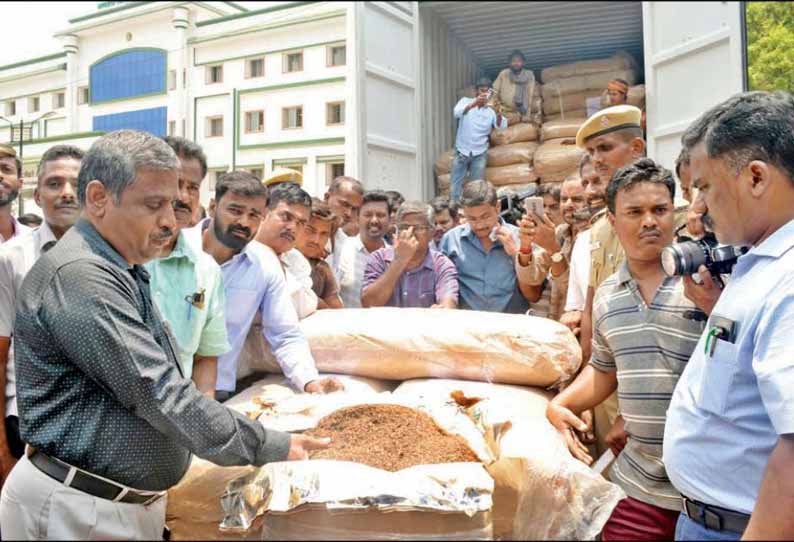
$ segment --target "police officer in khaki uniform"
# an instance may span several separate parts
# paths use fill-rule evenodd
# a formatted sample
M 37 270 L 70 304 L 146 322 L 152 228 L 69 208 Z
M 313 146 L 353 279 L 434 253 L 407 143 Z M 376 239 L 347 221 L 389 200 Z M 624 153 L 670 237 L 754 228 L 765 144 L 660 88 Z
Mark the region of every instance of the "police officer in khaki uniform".
M 591 157 L 596 173 L 606 185 L 617 170 L 644 156 L 645 146 L 640 126 L 641 110 L 632 106 L 620 105 L 601 110 L 589 118 L 580 128 L 576 137 L 577 146 L 587 151 Z M 590 343 L 592 336 L 592 309 L 594 293 L 604 280 L 617 271 L 625 256 L 614 230 L 606 218 L 607 211 L 603 210 L 594 216 L 591 232 L 591 268 L 587 298 L 582 318 L 581 338 L 584 360 L 590 357 Z M 599 455 L 609 447 L 618 452 L 625 443 L 625 434 L 622 429 L 622 420 L 610 431 L 618 417 L 617 395 L 613 395 L 595 410 L 595 431 Z

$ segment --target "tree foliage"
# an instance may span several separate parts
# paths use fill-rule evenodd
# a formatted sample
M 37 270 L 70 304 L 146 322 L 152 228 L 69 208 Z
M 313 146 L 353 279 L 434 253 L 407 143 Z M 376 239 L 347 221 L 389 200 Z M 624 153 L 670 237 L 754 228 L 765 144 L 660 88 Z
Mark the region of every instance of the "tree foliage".
M 747 7 L 748 70 L 749 86 L 751 90 L 784 90 L 794 93 L 794 2 L 748 2 Z

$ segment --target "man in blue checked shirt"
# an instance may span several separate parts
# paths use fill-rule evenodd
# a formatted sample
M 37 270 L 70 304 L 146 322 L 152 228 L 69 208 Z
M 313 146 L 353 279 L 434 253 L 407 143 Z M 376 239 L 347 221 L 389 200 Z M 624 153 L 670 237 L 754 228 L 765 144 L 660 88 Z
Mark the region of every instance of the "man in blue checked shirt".
M 794 359 L 791 342 L 794 335 L 794 130 L 794 97 L 787 93 L 750 92 L 734 96 L 703 114 L 682 136 L 682 144 L 689 152 L 693 186 L 699 191 L 696 200 L 707 208 L 703 221 L 723 244 L 752 247 L 737 261 L 730 280 L 711 311 L 707 327 L 677 385 L 667 414 L 663 458 L 670 480 L 685 498 L 675 537 L 679 540 L 736 540 L 740 539 L 779 540 L 794 539 L 794 477 L 790 466 L 794 465 Z
M 508 127 L 507 119 L 495 111 L 488 103 L 491 92 L 491 81 L 486 78 L 482 78 L 477 81 L 477 98 L 462 97 L 456 105 L 453 112 L 455 118 L 459 121 L 451 172 L 451 201 L 458 201 L 462 193 L 464 180 L 468 172 L 470 180 L 480 180 L 485 178 L 486 156 L 489 145 L 489 137 L 493 128 L 504 130 Z

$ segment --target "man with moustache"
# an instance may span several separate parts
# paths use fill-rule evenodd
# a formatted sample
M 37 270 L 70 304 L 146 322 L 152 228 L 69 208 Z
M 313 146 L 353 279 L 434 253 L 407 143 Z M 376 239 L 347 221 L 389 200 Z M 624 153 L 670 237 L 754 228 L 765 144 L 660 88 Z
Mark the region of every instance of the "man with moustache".
M 172 240 L 177 226 L 171 202 L 177 197 L 179 162 L 171 148 L 162 140 L 144 132 L 123 130 L 109 133 L 96 141 L 83 159 L 77 182 L 77 197 L 83 216 L 29 271 L 18 294 L 14 334 L 21 436 L 28 446 L 5 483 L 0 498 L 0 525 L 4 538 L 16 540 L 60 539 L 157 540 L 164 535 L 166 491 L 180 480 L 188 468 L 193 453 L 221 465 L 262 465 L 268 462 L 308 458 L 307 450 L 328 447 L 327 441 L 272 431 L 202 395 L 182 371 L 173 338 L 151 300 L 145 263 L 159 254 Z
M 358 217 L 362 204 L 364 189 L 360 181 L 351 177 L 341 176 L 333 180 L 326 193 L 324 199 L 336 216 L 338 221 L 336 233 L 329 241 L 327 248 L 327 255 L 326 260 L 331 267 L 338 281 L 339 277 L 339 264 L 342 250 L 347 240 L 356 237 L 359 233 Z
M 361 294 L 367 263 L 369 256 L 377 250 L 389 246 L 384 239 L 389 229 L 391 210 L 391 200 L 385 191 L 375 190 L 365 192 L 359 216 L 359 235 L 347 242 L 340 257 L 338 278 L 339 276 L 340 296 L 346 308 L 362 308 Z
M 328 205 L 316 198 L 312 198 L 311 217 L 302 234 L 298 236 L 296 246 L 308 261 L 311 267 L 312 288 L 318 298 L 318 310 L 344 308 L 338 292 L 338 284 L 331 268 L 323 258 L 325 254 L 325 247 L 331 237 L 336 225 L 336 218 Z
M 22 165 L 14 148 L 6 144 L 0 144 L 0 244 L 24 233 L 32 229 L 22 224 L 12 216 L 11 211 L 12 204 L 16 199 L 22 186 Z
M 550 402 L 547 409 L 547 418 L 561 433 L 573 455 L 588 464 L 593 460 L 572 431 L 584 431 L 588 426 L 577 416 L 599 404 L 614 392 L 618 393 L 628 439 L 610 471 L 610 479 L 624 490 L 627 497 L 618 503 L 602 532 L 602 540 L 670 540 L 673 536 L 681 505 L 680 495 L 672 485 L 661 460 L 666 414 L 675 386 L 696 346 L 704 327 L 704 319 L 693 315 L 698 312 L 693 303 L 685 298 L 682 277 L 666 277 L 661 264 L 661 251 L 673 242 L 675 182 L 670 172 L 648 159 L 642 159 L 615 172 L 607 192 L 609 218 L 626 253 L 626 259 L 617 272 L 608 278 L 597 291 L 593 317 L 595 324 L 592 358 L 572 384 Z
M 267 190 L 254 175 L 243 171 L 235 171 L 223 175 L 217 183 L 214 200 L 209 209 L 209 218 L 185 232 L 188 240 L 196 250 L 203 250 L 212 256 L 221 268 L 226 296 L 226 327 L 231 350 L 219 357 L 216 387 L 216 399 L 223 401 L 235 393 L 238 362 L 248 334 L 256 315 L 261 317 L 262 333 L 284 374 L 299 391 L 326 393 L 342 389 L 341 382 L 332 378 L 320 378 L 306 340 L 299 327 L 297 315 L 287 291 L 285 277 L 279 260 L 272 251 L 254 239 L 262 220 L 267 203 Z
M 220 268 L 212 257 L 202 251 L 196 250 L 187 242 L 183 230 L 194 226 L 198 220 L 200 188 L 207 171 L 206 157 L 200 146 L 184 138 L 170 136 L 163 139 L 179 158 L 179 190 L 173 204 L 177 225 L 174 237 L 159 258 L 146 264 L 146 268 L 150 275 L 150 286 L 154 302 L 169 325 L 177 343 L 179 356 L 186 379 L 191 377 L 199 391 L 214 398 L 217 373 L 217 358 L 230 349 L 227 339 L 225 319 L 225 296 Z
M 281 262 L 285 272 L 288 292 L 293 302 L 299 319 L 304 319 L 314 313 L 318 306 L 318 298 L 312 288 L 311 266 L 305 257 L 295 248 L 298 236 L 302 235 L 311 215 L 311 196 L 294 183 L 283 183 L 269 188 L 267 209 L 257 234 L 256 240 L 273 250 Z
M 77 177 L 84 152 L 76 147 L 65 145 L 58 145 L 47 150 L 43 155 L 37 170 L 37 186 L 34 192 L 34 201 L 42 209 L 45 221 L 41 227 L 28 234 L 17 237 L 0 246 L 0 407 L 5 424 L 0 424 L 0 485 L 5 479 L 24 452 L 24 443 L 20 438 L 12 342 L 16 311 L 16 298 L 25 277 L 39 257 L 53 246 L 78 219 L 79 211 L 76 195 Z
M 431 205 L 433 207 L 435 218 L 435 225 L 433 239 L 430 245 L 431 250 L 440 251 L 440 242 L 444 235 L 459 224 L 459 209 L 457 204 L 444 197 L 438 197 L 432 200 Z

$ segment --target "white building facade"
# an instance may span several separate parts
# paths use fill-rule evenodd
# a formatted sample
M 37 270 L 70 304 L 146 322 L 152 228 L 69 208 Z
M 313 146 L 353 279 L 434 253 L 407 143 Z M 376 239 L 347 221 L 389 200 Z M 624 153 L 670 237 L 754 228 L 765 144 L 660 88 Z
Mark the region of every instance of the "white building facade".
M 348 2 L 261 2 L 262 7 L 250 10 L 231 2 L 104 2 L 95 12 L 70 20 L 68 28 L 56 35 L 63 43 L 63 52 L 0 67 L 0 122 L 0 139 L 20 149 L 20 132 L 26 182 L 23 197 L 24 212 L 37 211 L 30 196 L 35 185 L 35 168 L 42 153 L 55 144 L 73 144 L 86 149 L 102 134 L 120 128 L 143 129 L 158 135 L 180 135 L 200 143 L 208 157 L 209 174 L 202 191 L 202 203 L 208 203 L 219 173 L 244 168 L 263 178 L 278 166 L 301 170 L 306 190 L 320 197 L 333 176 L 356 173 L 346 166 L 351 128 L 346 122 L 347 107 L 354 92 L 346 39 L 349 14 L 355 7 Z

